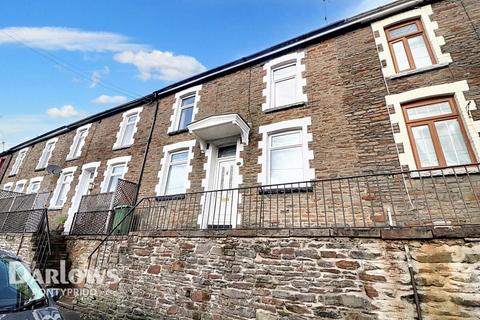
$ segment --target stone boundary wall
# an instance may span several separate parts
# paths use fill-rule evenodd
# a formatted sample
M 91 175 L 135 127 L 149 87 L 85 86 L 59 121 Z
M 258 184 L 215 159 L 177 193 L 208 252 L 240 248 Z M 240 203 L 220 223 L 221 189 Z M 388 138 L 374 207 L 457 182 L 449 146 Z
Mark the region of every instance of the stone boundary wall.
M 0 234 L 0 249 L 3 250 L 10 251 L 16 254 L 21 242 L 21 247 L 18 254 L 23 260 L 26 264 L 30 266 L 33 260 L 34 252 L 33 234 L 25 234 L 22 241 L 22 234 L 6 234 Z
M 409 245 L 424 319 L 480 319 L 480 238 L 451 239 L 389 240 L 376 238 L 320 237 L 156 237 L 141 235 L 117 238 L 107 250 L 109 268 L 116 268 L 121 279 L 120 283 L 103 285 L 86 284 L 86 288 L 96 289 L 98 295 L 78 298 L 75 305 L 91 319 L 260 319 L 345 319 L 356 320 L 385 319 L 416 319 L 412 288 L 404 246 Z M 99 242 L 99 238 L 69 237 L 68 244 L 72 268 L 86 267 L 88 256 Z

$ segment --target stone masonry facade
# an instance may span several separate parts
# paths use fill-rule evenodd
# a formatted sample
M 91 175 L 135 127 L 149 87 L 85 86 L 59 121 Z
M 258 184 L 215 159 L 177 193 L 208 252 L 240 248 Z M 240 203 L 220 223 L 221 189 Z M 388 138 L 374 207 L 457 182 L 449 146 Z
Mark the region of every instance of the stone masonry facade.
M 425 1 L 420 7 L 431 6 L 430 20 L 438 24 L 435 34 L 445 38 L 441 50 L 451 55 L 451 63 L 421 72 L 383 79 L 382 63 L 379 59 L 376 34 L 368 22 L 352 30 L 343 31 L 294 50 L 305 54 L 301 61 L 305 68 L 302 74 L 307 83 L 302 89 L 308 98 L 306 102 L 298 106 L 272 112 L 262 112 L 262 106 L 265 102 L 265 60 L 201 83 L 195 121 L 209 116 L 227 113 L 238 113 L 251 128 L 249 142 L 240 152 L 241 164 L 238 171 L 242 177 L 240 187 L 258 185 L 257 177 L 264 170 L 258 160 L 262 153 L 259 144 L 263 140 L 258 128 L 286 120 L 311 117 L 311 124 L 307 129 L 312 138 L 307 147 L 314 153 L 309 163 L 317 179 L 363 174 L 394 171 L 402 168 L 402 153 L 412 153 L 393 136 L 400 130 L 391 115 L 393 106 L 387 105 L 386 98 L 411 90 L 465 81 L 469 89 L 461 92 L 472 109 L 469 113 L 474 123 L 480 118 L 479 112 L 474 107 L 480 99 L 480 44 L 478 40 L 479 6 L 476 0 Z M 158 184 L 164 146 L 197 139 L 194 135 L 184 131 L 168 134 L 175 98 L 173 93 L 160 97 L 157 118 L 153 129 L 151 143 L 146 150 L 155 110 L 156 100 L 137 104 L 143 107 L 134 137 L 136 141 L 128 148 L 112 150 L 124 110 L 92 122 L 80 157 L 75 160 L 66 161 L 76 130 L 60 134 L 49 163 L 67 167 L 76 167 L 71 185 L 62 209 L 51 210 L 51 215 L 68 213 L 84 163 L 100 162 L 90 193 L 99 194 L 108 160 L 118 157 L 131 156 L 124 179 L 135 182 L 142 180 L 138 198 L 156 195 L 155 189 Z M 28 146 L 28 151 L 18 174 L 11 176 L 10 172 L 19 150 L 13 152 L 4 176 L 1 185 L 39 177 L 44 177 L 39 191 L 52 193 L 57 183 L 57 177 L 35 168 L 47 141 L 38 142 Z M 202 182 L 206 177 L 205 165 L 208 159 L 197 141 L 193 149 L 192 170 L 188 173 L 189 187 L 186 192 L 205 191 Z M 145 167 L 142 174 L 142 165 L 146 153 Z M 479 137 L 477 132 L 473 138 L 476 142 Z

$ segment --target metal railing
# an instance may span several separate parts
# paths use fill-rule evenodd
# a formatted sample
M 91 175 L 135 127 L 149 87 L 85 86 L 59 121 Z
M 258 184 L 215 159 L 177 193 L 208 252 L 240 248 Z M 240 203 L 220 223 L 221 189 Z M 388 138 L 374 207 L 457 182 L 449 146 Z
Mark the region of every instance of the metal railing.
M 35 235 L 35 251 L 32 262 L 31 267 L 32 270 L 40 270 L 43 275 L 48 260 L 51 255 L 50 232 L 49 226 L 48 213 L 47 209 L 44 209 Z

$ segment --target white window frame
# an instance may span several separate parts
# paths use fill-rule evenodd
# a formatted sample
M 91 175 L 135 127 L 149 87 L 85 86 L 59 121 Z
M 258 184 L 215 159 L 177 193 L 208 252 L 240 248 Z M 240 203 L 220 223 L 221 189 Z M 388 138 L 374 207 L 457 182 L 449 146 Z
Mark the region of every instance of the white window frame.
M 119 126 L 119 129 L 116 136 L 116 141 L 113 147 L 113 150 L 127 148 L 134 144 L 135 138 L 135 134 L 138 129 L 138 124 L 140 120 L 140 115 L 143 110 L 143 107 L 139 107 L 130 110 L 123 113 L 121 122 Z M 122 143 L 129 117 L 134 116 L 132 115 L 136 115 L 136 119 L 131 139 L 126 145 L 122 145 Z
M 271 136 L 279 133 L 286 132 L 301 131 L 302 143 L 303 178 L 299 178 L 299 181 L 309 181 L 315 179 L 315 170 L 310 167 L 310 160 L 314 159 L 313 151 L 309 149 L 309 143 L 313 141 L 313 137 L 311 133 L 308 133 L 308 128 L 311 124 L 311 117 L 306 117 L 304 118 L 288 120 L 259 127 L 259 132 L 262 136 L 262 138 L 259 142 L 259 149 L 261 150 L 261 154 L 258 159 L 258 163 L 261 164 L 262 169 L 258 176 L 257 181 L 263 185 L 270 185 L 270 142 Z
M 80 158 L 82 151 L 82 149 L 85 143 L 88 136 L 89 130 L 92 124 L 87 124 L 77 129 L 72 143 L 70 147 L 69 153 L 67 156 L 66 160 L 72 160 Z M 85 138 L 81 141 L 79 140 L 82 132 L 86 132 Z M 78 151 L 78 155 L 74 154 L 77 149 Z
M 157 196 L 161 196 L 165 195 L 166 185 L 170 166 L 170 162 L 171 154 L 182 151 L 188 151 L 187 168 L 187 173 L 185 187 L 185 192 L 191 188 L 191 182 L 189 176 L 192 171 L 192 161 L 194 157 L 193 147 L 195 146 L 197 140 L 190 140 L 164 146 L 163 151 L 164 154 L 161 160 L 161 168 L 158 174 L 159 181 L 155 188 Z
M 308 102 L 307 94 L 303 92 L 306 85 L 306 79 L 303 75 L 305 70 L 305 64 L 301 62 L 305 59 L 305 53 L 303 52 L 294 52 L 272 60 L 265 64 L 263 67 L 266 73 L 263 80 L 266 86 L 262 93 L 265 98 L 265 101 L 262 105 L 262 111 L 274 110 L 293 105 Z M 296 97 L 295 102 L 287 105 L 280 105 L 278 106 L 274 104 L 274 83 L 273 79 L 274 71 L 276 70 L 294 64 L 296 67 L 295 81 L 296 87 Z
M 437 22 L 431 20 L 430 16 L 433 15 L 433 10 L 431 5 L 427 5 L 419 8 L 401 13 L 373 23 L 371 25 L 374 35 L 377 48 L 382 48 L 378 50 L 379 59 L 382 64 L 382 71 L 385 77 L 391 77 L 416 73 L 420 72 L 424 70 L 428 70 L 447 65 L 452 62 L 451 54 L 442 52 L 442 48 L 445 44 L 445 40 L 443 36 L 437 36 L 436 32 L 439 27 Z M 385 29 L 393 25 L 416 18 L 420 18 L 424 28 L 424 33 L 429 42 L 433 54 L 437 63 L 433 65 L 426 67 L 413 70 L 409 70 L 397 73 L 394 66 L 393 58 L 386 35 Z
M 183 99 L 190 97 L 194 95 L 195 99 L 193 106 L 192 117 L 192 122 L 196 121 L 195 120 L 195 116 L 198 112 L 198 103 L 201 97 L 199 93 L 202 88 L 202 85 L 198 85 L 179 92 L 175 94 L 175 99 L 174 103 L 172 107 L 173 111 L 170 120 L 170 126 L 168 129 L 168 133 L 170 133 L 178 131 L 181 113 L 182 108 L 181 103 Z
M 455 82 L 420 88 L 393 95 L 386 96 L 385 99 L 388 110 L 393 110 L 389 115 L 391 124 L 399 127 L 399 132 L 394 134 L 394 140 L 396 144 L 402 144 L 405 152 L 399 153 L 399 161 L 401 166 L 408 166 L 409 170 L 414 170 L 418 169 L 414 158 L 413 151 L 410 141 L 405 120 L 403 116 L 402 105 L 410 102 L 438 97 L 444 97 L 448 95 L 453 95 L 458 107 L 459 115 L 459 120 L 463 121 L 466 133 L 471 145 L 477 159 L 480 159 L 480 120 L 473 121 L 470 112 L 477 109 L 477 107 L 474 100 L 466 100 L 464 92 L 469 91 L 468 81 L 464 80 Z M 465 106 L 469 105 L 468 111 Z
M 23 193 L 23 191 L 24 191 L 27 184 L 27 180 L 25 179 L 21 179 L 23 180 L 18 180 L 15 184 L 15 186 L 13 190 L 14 192 Z M 19 190 L 17 190 L 18 185 L 22 185 L 22 188 Z
M 125 176 L 128 171 L 128 164 L 131 159 L 131 156 L 126 156 L 122 157 L 119 157 L 111 159 L 107 161 L 107 168 L 104 173 L 104 178 L 100 186 L 101 192 L 104 193 L 108 192 L 107 188 L 110 180 L 113 168 L 116 166 L 124 165 L 125 169 L 120 179 L 124 179 Z
M 9 182 L 9 183 L 4 184 L 3 189 L 5 191 L 14 191 L 12 190 L 13 188 L 13 184 L 14 184 L 13 182 Z
M 19 151 L 17 155 L 14 163 L 11 170 L 10 175 L 10 176 L 14 176 L 18 174 L 25 159 L 27 155 L 27 153 L 29 149 L 28 148 L 24 148 Z M 20 155 L 22 155 L 22 158 L 20 158 Z
M 39 159 L 39 161 L 35 169 L 35 170 L 39 170 L 44 169 L 48 166 L 49 160 L 51 157 L 55 148 L 58 138 L 52 138 L 45 143 L 45 146 Z M 52 148 L 50 150 L 48 156 L 47 153 L 47 147 L 52 144 Z M 45 158 L 45 162 L 44 164 L 42 163 Z
M 27 192 L 28 194 L 33 193 L 38 193 L 39 189 L 40 191 L 41 184 L 44 178 L 42 177 L 37 177 L 30 179 L 27 189 Z M 34 183 L 38 183 L 39 185 L 38 189 L 36 191 L 32 191 L 32 187 Z
M 74 167 L 70 167 L 63 169 L 57 181 L 57 183 L 51 199 L 49 208 L 54 210 L 57 209 L 62 209 L 67 202 L 68 200 L 68 192 L 70 191 L 71 185 L 75 177 L 74 176 L 77 168 L 76 166 Z M 72 180 L 66 185 L 66 189 L 65 198 L 61 206 L 56 204 L 58 200 L 59 194 L 61 190 L 61 186 L 66 176 L 68 176 L 70 175 L 72 176 Z

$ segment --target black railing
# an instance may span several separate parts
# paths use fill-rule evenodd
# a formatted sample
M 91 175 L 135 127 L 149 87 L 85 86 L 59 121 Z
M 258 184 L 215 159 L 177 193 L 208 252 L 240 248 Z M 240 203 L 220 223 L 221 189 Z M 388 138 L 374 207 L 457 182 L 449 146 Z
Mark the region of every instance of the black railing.
M 44 274 L 45 269 L 48 259 L 51 255 L 50 234 L 49 226 L 48 213 L 47 209 L 44 209 L 37 230 L 35 234 L 35 251 L 32 262 L 31 267 L 32 270 L 40 270 Z

